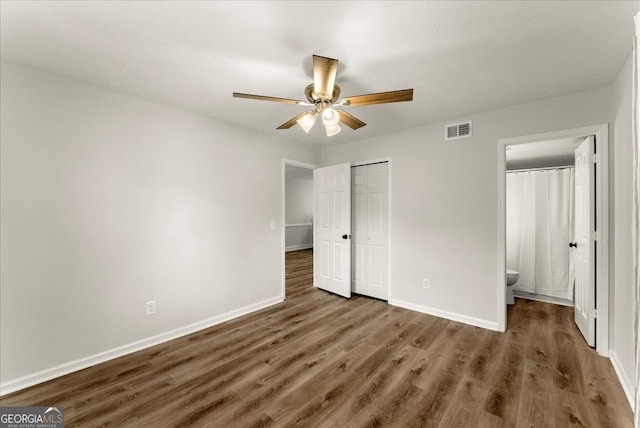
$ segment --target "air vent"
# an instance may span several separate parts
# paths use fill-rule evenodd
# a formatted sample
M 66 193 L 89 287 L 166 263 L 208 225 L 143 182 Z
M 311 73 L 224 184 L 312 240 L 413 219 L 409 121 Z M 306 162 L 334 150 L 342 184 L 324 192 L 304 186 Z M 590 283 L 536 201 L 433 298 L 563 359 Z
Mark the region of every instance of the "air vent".
M 464 138 L 468 138 L 472 136 L 472 121 L 466 121 L 459 123 L 446 125 L 445 130 L 445 140 L 452 140 Z

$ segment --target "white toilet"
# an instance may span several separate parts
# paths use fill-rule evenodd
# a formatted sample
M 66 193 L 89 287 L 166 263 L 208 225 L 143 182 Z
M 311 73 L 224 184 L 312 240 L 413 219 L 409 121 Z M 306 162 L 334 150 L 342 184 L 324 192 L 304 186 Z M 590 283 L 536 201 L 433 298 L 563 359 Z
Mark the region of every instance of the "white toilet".
M 511 305 L 515 304 L 515 301 L 513 293 L 513 285 L 518 281 L 519 277 L 519 272 L 511 269 L 506 269 L 506 281 L 507 291 L 506 302 Z

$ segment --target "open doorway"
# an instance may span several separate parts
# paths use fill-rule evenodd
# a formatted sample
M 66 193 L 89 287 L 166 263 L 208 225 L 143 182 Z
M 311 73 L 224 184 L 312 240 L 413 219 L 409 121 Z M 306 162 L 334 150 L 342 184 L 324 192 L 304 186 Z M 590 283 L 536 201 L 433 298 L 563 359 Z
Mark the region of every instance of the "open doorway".
M 282 286 L 283 299 L 287 297 L 287 277 L 298 274 L 304 277 L 298 279 L 303 280 L 308 277 L 311 283 L 313 276 L 312 254 L 313 250 L 313 224 L 314 202 L 313 171 L 317 166 L 297 161 L 282 159 L 282 255 L 283 259 L 282 270 L 283 281 Z M 300 281 L 289 281 L 289 284 L 296 283 Z
M 567 306 L 574 306 L 575 253 L 574 225 L 575 221 L 575 152 L 585 137 L 570 137 L 562 139 L 510 145 L 506 145 L 506 251 L 507 273 L 507 305 L 515 304 L 513 297 L 540 301 Z
M 516 289 L 516 296 L 535 299 L 548 294 L 553 303 L 581 302 L 575 304 L 576 322 L 588 342 L 594 344 L 599 354 L 608 356 L 608 126 L 601 125 L 499 140 L 498 145 L 499 244 L 498 271 L 506 273 L 499 275 L 498 304 L 501 329 L 507 329 L 507 302 L 511 289 L 507 284 Z M 529 236 L 514 236 L 517 223 L 524 218 L 531 222 Z M 582 291 L 586 289 L 584 284 L 590 284 L 591 307 L 584 310 Z M 542 269 L 536 268 L 535 255 L 540 240 L 544 248 L 539 251 L 546 260 L 542 260 Z M 589 247 L 590 268 L 580 267 L 580 256 Z M 515 270 L 525 277 L 519 287 L 514 285 L 513 274 Z M 560 228 L 555 226 L 549 231 L 550 218 L 554 215 L 561 217 L 554 223 L 563 223 Z M 584 208 L 580 195 L 591 195 L 590 208 Z M 592 321 L 591 330 L 583 325 L 580 312 Z M 585 176 L 588 171 L 586 193 L 580 190 Z M 548 283 L 553 275 L 559 285 L 555 288 Z M 553 199 L 555 214 L 550 214 L 548 204 Z M 582 157 L 580 147 L 592 150 Z M 586 228 L 574 227 L 574 222 L 587 224 Z M 525 193 L 531 193 L 529 205 L 525 201 Z M 540 214 L 541 224 L 535 224 L 536 214 Z M 555 181 L 553 190 L 547 186 L 548 181 Z M 544 274 L 548 270 L 548 277 L 536 284 Z M 585 221 L 585 213 L 591 216 L 591 223 Z M 581 159 L 581 165 L 574 165 L 574 159 Z M 557 268 L 567 262 L 566 271 Z M 535 186 L 543 187 L 536 195 Z M 578 275 L 588 270 L 586 278 Z M 578 245 L 580 251 L 576 251 L 576 242 L 583 239 Z M 549 252 L 555 254 L 550 259 Z

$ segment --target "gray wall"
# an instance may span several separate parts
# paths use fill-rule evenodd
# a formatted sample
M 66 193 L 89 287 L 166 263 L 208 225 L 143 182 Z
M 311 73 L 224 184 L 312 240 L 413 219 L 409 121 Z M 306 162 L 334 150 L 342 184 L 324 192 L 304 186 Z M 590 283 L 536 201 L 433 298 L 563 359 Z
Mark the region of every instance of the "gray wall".
M 1 64 L 1 196 L 0 381 L 7 381 L 89 357 L 245 308 L 282 299 L 281 224 L 270 231 L 270 220 L 282 220 L 281 177 L 282 158 L 317 164 L 319 155 L 310 145 L 286 142 L 199 115 L 5 62 Z M 145 317 L 145 304 L 149 300 L 157 300 L 157 315 Z
M 611 152 L 613 165 L 612 182 L 613 213 L 611 216 L 613 229 L 609 235 L 613 237 L 611 274 L 613 287 L 613 297 L 610 302 L 612 321 L 610 329 L 612 359 L 617 366 L 627 393 L 633 396 L 635 373 L 633 330 L 634 321 L 633 310 L 634 295 L 633 289 L 632 234 L 632 168 L 633 158 L 632 135 L 632 61 L 630 56 L 614 84 L 615 93 L 613 107 L 615 115 L 613 147 Z
M 314 205 L 313 186 L 313 170 L 309 169 L 287 166 L 288 172 L 295 168 L 298 170 L 294 173 L 287 173 L 285 183 L 285 218 L 286 224 L 312 223 Z
M 285 221 L 286 225 L 285 234 L 285 251 L 313 248 L 313 228 L 312 224 L 314 207 L 313 170 L 286 164 L 285 181 Z

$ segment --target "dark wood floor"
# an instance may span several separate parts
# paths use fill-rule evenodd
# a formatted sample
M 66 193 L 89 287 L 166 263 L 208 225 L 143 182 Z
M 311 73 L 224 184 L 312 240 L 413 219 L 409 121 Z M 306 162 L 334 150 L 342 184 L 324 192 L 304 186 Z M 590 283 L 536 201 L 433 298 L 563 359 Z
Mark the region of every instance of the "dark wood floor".
M 0 405 L 65 406 L 66 428 L 96 426 L 175 427 L 369 427 L 382 426 L 405 427 L 632 427 L 632 413 L 609 361 L 587 347 L 574 325 L 572 308 L 518 299 L 515 306 L 509 308 L 507 333 L 494 332 L 394 307 L 381 301 L 357 296 L 348 300 L 312 288 L 311 250 L 287 253 L 287 302 L 175 340 L 1 398 Z

